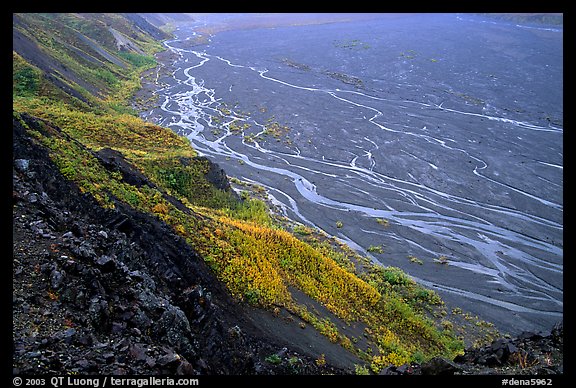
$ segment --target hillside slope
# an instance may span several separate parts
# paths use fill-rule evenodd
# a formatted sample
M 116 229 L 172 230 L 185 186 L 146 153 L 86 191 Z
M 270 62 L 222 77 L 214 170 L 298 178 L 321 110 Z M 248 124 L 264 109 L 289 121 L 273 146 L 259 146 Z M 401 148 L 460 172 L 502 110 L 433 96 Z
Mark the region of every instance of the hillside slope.
M 163 374 L 297 374 L 386 373 L 404 365 L 403 372 L 418 373 L 411 365 L 430 365 L 464 356 L 464 340 L 485 344 L 497 334 L 486 321 L 463 320 L 454 312 L 448 312 L 437 294 L 420 286 L 396 268 L 377 267 L 324 234 L 271 215 L 263 202 L 234 193 L 225 172 L 206 158 L 198 157 L 187 140 L 164 128 L 142 121 L 128 106 L 129 97 L 138 89 L 140 72 L 156 65 L 153 55 L 161 49 L 158 39 L 166 35 L 139 15 L 103 14 L 14 14 L 13 89 L 13 369 L 18 374 L 58 373 Z M 506 351 L 495 359 L 503 367 L 515 362 L 509 341 L 503 341 Z M 558 342 L 558 334 L 539 337 Z M 537 360 L 543 360 L 544 352 L 533 352 Z M 555 366 L 562 354 L 554 353 Z M 461 360 L 473 364 L 475 358 Z
M 14 122 L 13 233 L 14 264 L 13 313 L 15 353 L 13 357 L 15 372 L 22 374 L 54 373 L 166 374 L 232 374 L 285 373 L 285 366 L 266 363 L 263 359 L 282 350 L 284 345 L 254 328 L 247 314 L 230 296 L 198 254 L 165 224 L 152 216 L 135 210 L 118 200 L 114 209 L 105 210 L 89 195 L 83 194 L 76 185 L 64 178 L 45 150 L 26 130 L 56 132 L 48 136 L 64 136 L 58 129 L 40 120 L 24 115 Z M 283 353 L 287 357 L 297 357 L 299 373 L 339 373 L 338 369 L 317 366 L 312 359 L 291 350 Z M 123 168 L 126 179 L 135 181 L 143 178 L 136 172 Z M 121 158 L 110 164 L 119 167 Z M 101 160 L 110 160 L 103 151 Z

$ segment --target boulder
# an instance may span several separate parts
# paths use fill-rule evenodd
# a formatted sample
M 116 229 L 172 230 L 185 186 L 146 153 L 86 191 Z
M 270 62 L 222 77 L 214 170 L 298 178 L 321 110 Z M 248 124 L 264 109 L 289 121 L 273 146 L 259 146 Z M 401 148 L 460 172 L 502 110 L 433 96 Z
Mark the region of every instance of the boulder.
M 458 365 L 451 361 L 443 357 L 435 357 L 421 365 L 421 373 L 424 375 L 453 375 L 457 372 L 462 370 Z

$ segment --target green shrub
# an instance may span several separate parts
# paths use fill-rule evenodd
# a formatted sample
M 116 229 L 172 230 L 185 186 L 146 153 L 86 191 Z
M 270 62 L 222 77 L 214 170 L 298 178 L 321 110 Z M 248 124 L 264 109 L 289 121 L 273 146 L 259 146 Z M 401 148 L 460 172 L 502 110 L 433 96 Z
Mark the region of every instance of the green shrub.
M 270 363 L 274 365 L 277 365 L 281 363 L 282 361 L 281 357 L 276 354 L 272 354 L 272 355 L 266 357 L 265 360 L 265 361 Z
M 114 86 L 118 85 L 120 81 L 116 75 L 115 75 L 110 71 L 104 68 L 100 68 L 94 71 L 97 77 L 105 82 L 110 86 Z
M 383 248 L 380 246 L 378 246 L 370 245 L 367 250 L 369 252 L 373 253 L 377 253 L 382 254 L 383 252 Z
M 262 200 L 248 198 L 239 203 L 234 206 L 227 212 L 230 216 L 240 220 L 249 221 L 254 222 L 261 225 L 272 225 L 272 220 L 269 213 L 267 205 Z
M 392 285 L 402 285 L 407 286 L 413 282 L 402 270 L 396 267 L 385 267 L 387 268 L 382 268 L 380 272 L 384 280 L 388 283 Z
M 358 375 L 370 375 L 370 372 L 368 367 L 355 364 L 355 374 Z
M 40 85 L 40 71 L 33 68 L 29 66 L 26 66 L 14 71 L 13 72 L 13 93 L 17 95 L 34 95 L 38 93 Z
M 304 236 L 311 235 L 313 232 L 314 231 L 310 228 L 304 225 L 297 225 L 293 227 L 293 232 L 300 235 Z
M 143 55 L 131 52 L 122 51 L 118 53 L 118 55 L 136 67 L 150 67 L 156 65 L 157 62 L 153 56 Z

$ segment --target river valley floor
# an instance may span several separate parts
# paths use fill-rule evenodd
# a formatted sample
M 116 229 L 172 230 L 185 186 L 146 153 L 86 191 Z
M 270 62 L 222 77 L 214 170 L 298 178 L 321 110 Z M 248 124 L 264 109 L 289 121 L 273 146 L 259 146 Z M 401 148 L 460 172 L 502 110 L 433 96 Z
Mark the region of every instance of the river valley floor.
M 383 265 L 400 267 L 419 282 L 438 292 L 447 303 L 461 307 L 496 325 L 500 331 L 515 334 L 525 331 L 548 330 L 563 319 L 563 128 L 562 29 L 543 26 L 518 25 L 472 15 L 396 15 L 368 21 L 268 28 L 229 29 L 212 35 L 203 34 L 208 21 L 178 27 L 175 39 L 166 42 L 167 51 L 160 55 L 162 65 L 147 75 L 142 95 L 154 95 L 156 103 L 141 108 L 141 117 L 187 136 L 198 151 L 216 161 L 229 175 L 263 186 L 286 215 L 309 226 L 319 228 Z

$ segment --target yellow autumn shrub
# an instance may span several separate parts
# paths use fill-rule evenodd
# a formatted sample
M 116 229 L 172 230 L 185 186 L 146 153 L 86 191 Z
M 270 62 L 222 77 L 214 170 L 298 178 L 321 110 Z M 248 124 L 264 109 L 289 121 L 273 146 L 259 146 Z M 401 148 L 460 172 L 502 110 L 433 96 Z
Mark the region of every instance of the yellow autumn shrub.
M 331 311 L 341 318 L 349 320 L 359 319 L 364 311 L 378 302 L 381 296 L 375 289 L 357 277 L 342 268 L 330 258 L 322 254 L 307 244 L 302 242 L 286 231 L 268 228 L 256 224 L 239 221 L 222 216 L 219 221 L 243 233 L 233 232 L 231 235 L 236 237 L 233 243 L 241 250 L 240 255 L 252 255 L 268 262 L 287 283 L 297 287 L 313 298 L 319 301 Z

